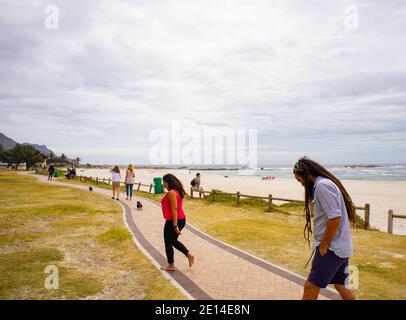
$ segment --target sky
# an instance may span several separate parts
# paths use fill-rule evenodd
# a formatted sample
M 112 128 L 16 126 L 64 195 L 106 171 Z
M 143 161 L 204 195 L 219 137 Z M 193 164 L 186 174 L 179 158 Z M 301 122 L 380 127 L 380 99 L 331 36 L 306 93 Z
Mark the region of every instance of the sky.
M 324 163 L 406 163 L 406 2 L 402 0 L 332 0 L 328 1 L 258 0 L 218 0 L 118 1 L 96 0 L 70 1 L 0 0 L 0 131 L 19 142 L 45 144 L 54 151 L 92 163 L 151 164 L 151 148 L 156 148 L 150 135 L 163 130 L 172 135 L 173 123 L 179 123 L 182 130 L 191 129 L 198 133 L 218 129 L 257 131 L 256 151 L 258 164 L 281 164 L 294 163 L 298 157 L 306 155 Z

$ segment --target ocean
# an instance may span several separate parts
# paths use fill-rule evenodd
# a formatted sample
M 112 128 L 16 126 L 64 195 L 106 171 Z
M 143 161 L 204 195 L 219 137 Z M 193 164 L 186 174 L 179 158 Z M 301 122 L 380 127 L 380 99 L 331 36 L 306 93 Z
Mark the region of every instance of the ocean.
M 325 167 L 338 178 L 344 180 L 378 181 L 406 181 L 406 164 L 401 164 L 397 165 L 329 165 Z M 191 170 L 195 171 L 200 171 L 210 175 L 232 176 L 239 175 L 248 175 L 262 177 L 289 178 L 293 178 L 292 167 L 285 165 L 281 165 L 277 166 L 264 166 L 259 169 L 253 170 L 241 170 L 232 167 L 214 168 L 205 169 L 205 167 L 195 168 Z

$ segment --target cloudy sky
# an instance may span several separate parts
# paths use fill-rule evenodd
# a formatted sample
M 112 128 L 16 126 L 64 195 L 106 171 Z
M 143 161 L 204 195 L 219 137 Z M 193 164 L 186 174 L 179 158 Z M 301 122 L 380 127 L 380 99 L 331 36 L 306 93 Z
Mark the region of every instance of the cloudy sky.
M 258 134 L 258 161 L 263 164 L 293 163 L 300 155 L 308 155 L 324 163 L 406 163 L 406 2 L 402 0 L 332 0 L 328 1 L 258 0 L 215 0 L 206 1 L 180 0 L 118 1 L 96 0 L 70 1 L 0 0 L 0 131 L 17 141 L 45 144 L 57 153 L 64 152 L 73 157 L 80 156 L 84 162 L 103 163 L 148 163 L 151 144 L 148 137 L 156 129 L 170 130 L 173 122 L 179 122 L 183 128 L 194 128 L 202 131 L 209 128 L 256 129 Z M 59 13 L 59 29 L 49 29 L 50 17 L 49 4 L 55 5 Z M 359 12 L 358 27 L 356 16 Z

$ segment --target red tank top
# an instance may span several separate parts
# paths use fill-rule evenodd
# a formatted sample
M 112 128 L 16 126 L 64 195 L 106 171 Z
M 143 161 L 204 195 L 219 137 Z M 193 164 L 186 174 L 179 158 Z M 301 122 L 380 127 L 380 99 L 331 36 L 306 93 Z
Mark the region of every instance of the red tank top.
M 165 220 L 172 220 L 172 216 L 170 203 L 168 197 L 167 198 L 168 192 L 162 199 L 161 201 L 163 216 Z M 181 220 L 185 218 L 185 216 L 182 205 L 183 201 L 178 191 L 174 190 L 176 192 L 177 204 L 177 209 L 178 213 L 177 217 L 180 221 Z

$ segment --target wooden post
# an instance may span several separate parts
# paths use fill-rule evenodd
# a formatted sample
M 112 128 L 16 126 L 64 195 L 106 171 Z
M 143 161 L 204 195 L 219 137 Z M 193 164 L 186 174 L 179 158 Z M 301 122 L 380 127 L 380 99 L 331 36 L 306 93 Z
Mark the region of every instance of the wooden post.
M 240 202 L 240 193 L 241 192 L 237 191 L 237 203 L 239 206 Z
M 190 190 L 190 197 L 193 198 L 193 187 L 191 187 Z
M 96 184 L 98 184 L 98 177 L 96 177 Z
M 365 230 L 369 229 L 370 225 L 370 205 L 371 204 L 367 203 L 365 205 L 365 209 L 364 222 L 365 220 L 364 228 Z
M 199 190 L 199 198 L 203 198 L 202 197 L 201 187 Z M 203 195 L 204 197 L 204 192 Z
M 103 184 L 105 184 L 105 178 L 103 178 Z
M 268 209 L 271 210 L 272 210 L 272 194 L 269 194 L 268 197 Z
M 151 182 L 149 189 L 149 193 L 151 193 L 153 185 Z
M 212 189 L 212 200 L 214 203 L 215 199 L 215 191 L 216 190 Z
M 140 191 L 141 186 L 141 182 L 139 182 L 138 185 L 137 191 Z
M 393 210 L 389 210 L 388 213 L 388 233 L 393 234 Z
M 110 181 L 111 179 L 109 177 L 108 182 L 109 186 L 110 185 Z

